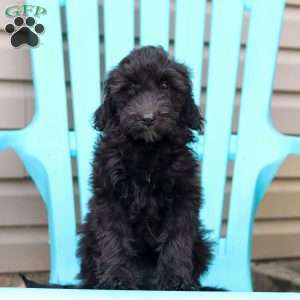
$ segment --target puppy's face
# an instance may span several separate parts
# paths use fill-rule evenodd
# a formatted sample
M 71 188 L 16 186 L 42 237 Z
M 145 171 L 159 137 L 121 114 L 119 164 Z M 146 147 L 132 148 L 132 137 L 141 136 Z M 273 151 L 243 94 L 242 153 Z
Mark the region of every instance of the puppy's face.
M 97 111 L 95 117 L 95 127 L 104 132 L 116 127 L 125 135 L 135 140 L 142 140 L 149 143 L 159 141 L 179 127 L 185 127 L 189 129 L 201 130 L 202 126 L 202 119 L 197 108 L 194 103 L 191 93 L 191 85 L 188 73 L 186 67 L 169 59 L 166 52 L 162 48 L 158 48 L 149 46 L 132 51 L 128 56 L 121 61 L 117 68 L 110 72 L 107 80 L 105 84 L 105 99 L 103 104 Z

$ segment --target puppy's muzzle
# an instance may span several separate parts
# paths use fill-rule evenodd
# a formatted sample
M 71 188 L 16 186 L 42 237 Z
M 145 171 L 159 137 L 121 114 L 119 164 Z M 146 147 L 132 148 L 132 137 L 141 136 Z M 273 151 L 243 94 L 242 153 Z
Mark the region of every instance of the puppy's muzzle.
M 155 120 L 155 118 L 154 113 L 150 112 L 152 113 L 147 113 L 143 114 L 143 116 L 142 121 L 145 126 L 150 127 L 154 124 Z

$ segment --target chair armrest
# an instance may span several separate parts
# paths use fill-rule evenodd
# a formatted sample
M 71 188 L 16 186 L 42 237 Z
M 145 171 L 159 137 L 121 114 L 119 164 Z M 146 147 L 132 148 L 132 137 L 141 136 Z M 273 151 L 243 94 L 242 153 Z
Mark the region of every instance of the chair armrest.
M 289 151 L 291 155 L 300 155 L 300 136 L 283 135 L 283 136 L 285 140 L 285 144 L 289 145 Z
M 5 149 L 8 148 L 13 148 L 17 140 L 17 136 L 20 134 L 18 133 L 22 130 L 0 130 L 0 151 Z

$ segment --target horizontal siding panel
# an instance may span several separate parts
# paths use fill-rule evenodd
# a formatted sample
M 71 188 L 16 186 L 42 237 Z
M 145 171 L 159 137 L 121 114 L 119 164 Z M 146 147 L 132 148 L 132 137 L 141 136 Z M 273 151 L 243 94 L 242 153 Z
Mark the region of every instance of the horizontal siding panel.
M 0 179 L 5 179 L 22 178 L 29 177 L 25 170 L 22 163 L 14 152 L 10 150 L 6 150 L 8 151 L 0 152 Z M 280 169 L 276 178 L 300 178 L 300 156 L 289 156 L 283 164 Z M 74 172 L 74 176 L 77 176 L 77 171 L 75 165 L 76 165 L 75 161 L 72 161 L 73 168 Z M 232 168 L 229 168 L 229 176 L 232 176 Z
M 12 82 L 8 81 L 0 81 L 0 129 L 10 129 L 21 128 L 28 124 L 32 118 L 34 110 L 34 98 L 32 84 L 29 82 L 16 81 Z M 300 110 L 300 93 L 275 93 L 273 96 L 272 110 L 274 123 L 275 127 L 279 129 L 282 132 L 295 135 L 300 135 L 300 124 L 299 120 Z M 71 111 L 71 101 L 70 90 L 68 86 L 67 90 L 69 111 L 69 128 L 73 128 L 73 123 Z M 239 110 L 239 104 L 240 94 L 238 94 L 236 102 L 237 104 L 234 120 L 234 132 L 236 132 L 237 126 L 236 127 Z M 205 91 L 202 96 L 205 100 Z
M 278 92 L 273 94 L 272 101 L 272 118 L 274 126 L 279 131 L 286 134 L 296 135 L 300 135 L 300 124 L 299 120 L 300 112 L 300 94 L 296 93 L 282 93 Z M 233 119 L 233 133 L 236 133 L 238 128 L 238 120 L 240 109 L 240 99 L 241 95 L 239 91 L 236 97 L 234 114 Z M 203 96 L 203 100 L 202 111 L 205 111 L 205 99 L 206 95 L 204 91 Z
M 0 152 L 0 179 L 15 178 L 21 178 L 28 177 L 20 160 L 13 151 L 8 150 L 4 152 Z M 280 169 L 278 173 L 277 178 L 300 178 L 300 156 L 289 156 Z M 72 163 L 73 165 L 74 173 L 75 177 L 77 173 L 74 160 Z M 232 169 L 229 169 L 229 176 L 232 176 Z
M 300 220 L 277 220 L 275 221 L 266 221 L 256 222 L 254 228 L 253 256 L 253 258 L 260 259 L 282 258 L 293 257 L 300 257 Z
M 300 6 L 300 0 L 286 0 L 286 3 L 290 5 Z
M 47 225 L 47 210 L 40 195 L 31 180 L 25 179 L 27 180 L 12 180 L 0 181 L 0 207 L 5 207 L 5 209 L 0 210 L 0 228 L 3 226 L 7 227 L 12 226 L 36 226 Z M 76 181 L 75 180 L 74 185 L 76 200 L 75 204 L 77 211 L 77 221 L 79 222 L 78 190 Z
M 273 124 L 275 128 L 279 131 L 283 133 L 295 135 L 300 135 L 300 124 L 299 120 L 300 112 L 300 94 L 286 94 L 274 93 L 272 101 L 272 114 Z
M 279 53 L 277 63 L 277 68 L 275 76 L 274 89 L 275 91 L 298 92 L 300 91 L 300 51 L 282 50 Z M 245 50 L 242 48 L 240 55 L 240 66 L 239 70 L 237 86 L 240 88 L 242 84 L 244 65 Z M 208 54 L 208 49 L 206 48 L 204 56 L 204 64 L 203 85 L 205 88 L 207 81 Z
M 48 238 L 47 227 L 29 227 L 25 228 L 19 227 L 14 227 L 10 228 L 0 228 L 0 272 L 3 273 L 15 272 L 32 271 L 40 271 L 49 270 L 49 255 Z
M 0 32 L 0 62 L 1 66 L 0 73 L 0 79 L 7 80 L 32 80 L 31 65 L 30 60 L 30 56 L 28 47 L 23 47 L 17 48 L 11 47 L 9 39 L 5 32 Z M 65 43 L 64 57 L 66 76 L 67 81 L 69 81 L 69 71 L 66 47 Z
M 291 155 L 287 159 L 283 164 L 280 169 L 277 177 L 282 178 L 300 178 L 300 157 Z
M 40 196 L 33 183 L 29 180 L 7 180 L 5 181 L 0 181 L 0 206 L 6 208 L 1 210 L 0 211 L 0 227 L 17 226 L 36 226 L 47 225 L 47 220 L 46 209 Z M 269 188 L 258 210 L 256 219 L 259 221 L 263 220 L 288 219 L 297 219 L 300 215 L 300 202 L 299 198 L 300 190 L 300 180 L 275 180 Z M 228 199 L 230 191 L 229 183 L 228 183 L 225 197 L 226 199 L 224 214 L 226 217 L 228 208 Z M 76 208 L 78 208 L 78 194 L 77 185 L 75 181 Z
M 25 1 L 23 0 L 13 0 L 15 1 L 9 0 L 1 0 L 0 3 L 0 12 L 1 10 L 0 19 L 0 26 L 1 30 L 4 30 L 5 25 L 10 22 L 11 22 L 11 18 L 7 17 L 5 14 L 5 12 L 6 8 L 17 5 L 21 5 L 24 4 Z
M 300 83 L 300 51 L 291 51 L 283 50 L 279 52 L 278 58 L 277 69 L 275 76 L 274 90 L 279 91 L 287 91 L 294 92 L 299 91 Z
M 27 180 L 17 180 L 11 181 L 0 181 L 0 207 L 6 207 L 0 210 L 0 226 L 22 226 L 43 225 L 47 225 L 47 220 L 46 209 L 42 200 L 34 185 L 31 181 Z
M 33 89 L 31 83 L 18 81 L 12 82 L 1 81 L 0 84 L 0 129 L 10 129 L 21 128 L 28 124 L 32 118 L 34 110 L 34 100 Z M 274 93 L 273 98 L 272 109 L 274 124 L 281 132 L 296 135 L 300 135 L 300 122 L 298 122 L 300 111 L 300 94 L 292 93 Z M 73 129 L 73 125 L 71 110 L 71 99 L 69 86 L 67 90 L 68 98 L 69 114 L 70 116 L 69 127 Z M 238 94 L 236 102 L 237 106 L 234 119 L 234 132 L 236 132 L 237 126 L 236 127 L 239 109 L 239 101 L 240 95 Z M 203 93 L 203 97 L 205 98 L 205 93 Z
M 3 31 L 0 35 L 0 60 L 2 67 L 0 70 L 0 79 L 11 80 L 32 80 L 28 48 L 24 47 L 17 49 L 12 48 L 9 42 L 8 37 Z M 279 62 L 275 85 L 275 90 L 290 91 L 300 91 L 300 53 L 296 52 L 297 51 L 282 50 L 279 56 Z M 300 43 L 299 37 L 300 33 L 300 11 L 295 15 L 294 9 L 291 13 L 291 19 L 299 23 L 296 26 L 292 21 L 288 27 L 282 31 L 286 31 L 288 35 L 292 35 L 289 39 L 292 43 L 296 41 Z M 68 66 L 68 60 L 65 58 L 66 65 L 66 78 L 69 79 Z M 207 70 L 207 52 L 206 55 L 204 69 Z M 204 79 L 206 78 L 206 72 L 205 70 Z M 206 85 L 206 81 L 204 80 L 204 85 Z M 239 87 L 241 81 L 239 79 Z M 65 57 L 67 54 L 65 50 Z M 242 52 L 242 58 L 244 56 Z
M 291 233 L 287 232 L 282 234 L 278 233 L 269 233 L 257 235 L 254 235 L 253 244 L 253 249 L 252 258 L 255 260 L 276 259 L 289 258 L 300 258 L 300 233 Z
M 0 62 L 1 66 L 0 71 L 0 79 L 9 80 L 31 80 L 31 69 L 29 55 L 29 51 L 27 47 L 14 48 L 10 44 L 9 38 L 5 32 L 0 32 Z
M 300 191 L 300 184 L 299 180 L 275 180 L 268 189 L 257 211 L 256 219 L 258 220 L 265 219 L 299 219 L 300 215 L 300 197 L 299 199 Z
M 2 43 L 7 37 L 2 33 L 0 33 L 0 62 L 2 67 L 0 69 L 0 80 L 32 80 L 28 51 L 27 48 L 13 49 L 6 43 Z M 278 63 L 274 89 L 278 91 L 300 92 L 300 51 L 283 50 L 279 52 Z M 207 47 L 205 53 L 203 86 L 206 86 L 208 55 Z M 241 87 L 243 66 L 241 68 L 238 83 L 238 87 Z M 244 58 L 244 49 L 241 52 L 241 63 Z M 66 76 L 68 81 L 69 76 L 67 71 Z M 67 65 L 65 70 L 68 70 Z
M 286 219 L 298 219 L 300 215 L 300 201 L 299 197 L 300 193 L 300 180 L 275 180 L 269 187 L 256 213 L 256 220 L 259 221 Z M 224 214 L 224 220 L 226 220 L 228 215 L 228 211 L 230 192 L 230 185 L 231 181 L 227 182 L 225 197 Z
M 276 177 L 276 178 L 285 179 L 289 178 L 290 179 L 296 179 L 300 178 L 300 156 L 296 156 L 292 155 L 285 160 L 280 168 Z M 230 164 L 228 168 L 228 176 L 231 177 L 232 177 L 233 169 L 232 164 Z
M 18 101 L 17 97 L 13 98 L 8 97 L 4 99 L 0 99 L 0 128 L 3 129 L 14 129 L 21 128 L 25 127 L 25 101 Z M 13 94 L 15 90 L 11 89 Z
M 2 179 L 15 178 L 23 178 L 25 175 L 25 170 L 20 159 L 18 157 L 14 151 L 10 150 L 7 150 L 0 152 L 0 180 Z
M 30 227 L 24 228 L 20 227 L 4 228 L 0 228 L 0 273 L 21 272 L 28 271 L 45 271 L 49 270 L 49 253 L 47 227 Z M 300 221 L 289 222 L 288 221 L 261 222 L 256 223 L 254 230 L 253 247 L 253 253 L 252 257 L 254 260 L 274 258 L 300 257 Z M 281 227 L 281 231 L 276 229 Z
M 300 7 L 288 7 L 285 11 L 283 24 L 281 37 L 280 42 L 280 46 L 283 48 L 300 49 L 300 41 L 298 37 L 299 37 L 300 31 Z M 297 4 L 300 6 L 300 2 Z
M 253 238 L 252 259 L 256 260 L 267 259 L 291 258 L 300 257 L 300 220 L 279 220 L 267 221 L 261 220 L 263 221 L 256 221 L 253 230 Z M 225 232 L 226 228 L 226 224 L 223 224 L 222 231 Z

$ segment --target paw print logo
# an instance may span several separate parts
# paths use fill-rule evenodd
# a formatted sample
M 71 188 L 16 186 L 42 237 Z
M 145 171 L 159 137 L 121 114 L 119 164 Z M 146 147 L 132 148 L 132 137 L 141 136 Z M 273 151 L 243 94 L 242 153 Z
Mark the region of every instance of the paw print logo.
M 12 46 L 17 47 L 23 44 L 26 44 L 32 47 L 34 47 L 38 45 L 39 41 L 39 34 L 43 33 L 45 29 L 43 25 L 41 24 L 36 24 L 35 18 L 31 17 L 27 17 L 26 19 L 18 16 L 14 20 L 14 24 L 9 23 L 5 27 L 5 31 L 9 34 L 11 34 L 11 42 Z

